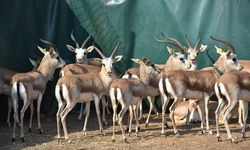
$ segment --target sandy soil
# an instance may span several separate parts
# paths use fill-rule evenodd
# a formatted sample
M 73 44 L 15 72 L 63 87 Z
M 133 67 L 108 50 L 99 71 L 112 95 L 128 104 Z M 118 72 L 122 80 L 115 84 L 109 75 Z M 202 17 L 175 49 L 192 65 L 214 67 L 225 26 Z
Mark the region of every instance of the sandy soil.
M 19 136 L 15 142 L 11 142 L 12 133 L 13 131 L 12 127 L 7 127 L 4 123 L 0 124 L 0 149 L 51 149 L 55 150 L 58 149 L 62 150 L 67 149 L 195 149 L 193 150 L 200 149 L 249 149 L 250 147 L 250 143 L 249 132 L 247 132 L 247 139 L 243 141 L 241 139 L 240 128 L 238 124 L 233 122 L 230 126 L 234 136 L 237 137 L 238 144 L 232 144 L 227 138 L 224 126 L 221 125 L 222 136 L 223 142 L 217 142 L 215 134 L 215 123 L 211 121 L 211 127 L 213 131 L 214 135 L 200 135 L 199 124 L 192 124 L 188 127 L 184 125 L 180 125 L 178 126 L 181 136 L 180 138 L 175 137 L 172 129 L 166 129 L 166 137 L 162 137 L 160 133 L 161 129 L 161 118 L 154 116 L 151 118 L 151 122 L 148 128 L 145 128 L 145 114 L 143 119 L 140 121 L 141 125 L 141 129 L 137 138 L 134 133 L 128 137 L 129 145 L 123 142 L 119 126 L 116 126 L 116 141 L 112 144 L 112 121 L 111 116 L 108 116 L 108 125 L 104 126 L 105 130 L 106 136 L 103 136 L 98 129 L 98 124 L 95 112 L 91 112 L 88 124 L 88 135 L 83 135 L 81 131 L 83 126 L 83 121 L 76 121 L 77 115 L 72 113 L 68 116 L 67 121 L 69 136 L 72 141 L 71 143 L 65 142 L 58 142 L 56 138 L 57 133 L 56 128 L 56 120 L 54 116 L 50 117 L 42 117 L 42 123 L 44 134 L 39 134 L 37 128 L 37 121 L 35 117 L 33 127 L 31 134 L 28 131 L 28 119 L 25 120 L 25 142 L 21 142 Z M 17 130 L 18 136 L 20 132 L 20 127 Z M 170 122 L 169 118 L 167 122 Z

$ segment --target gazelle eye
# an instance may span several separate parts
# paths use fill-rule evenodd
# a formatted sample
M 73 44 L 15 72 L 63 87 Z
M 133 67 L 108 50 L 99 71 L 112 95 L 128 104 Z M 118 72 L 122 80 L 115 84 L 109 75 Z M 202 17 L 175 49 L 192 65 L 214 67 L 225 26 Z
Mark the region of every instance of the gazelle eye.
M 184 61 L 184 59 L 182 58 L 178 59 L 181 61 Z
M 84 55 L 86 55 L 86 52 L 84 52 Z

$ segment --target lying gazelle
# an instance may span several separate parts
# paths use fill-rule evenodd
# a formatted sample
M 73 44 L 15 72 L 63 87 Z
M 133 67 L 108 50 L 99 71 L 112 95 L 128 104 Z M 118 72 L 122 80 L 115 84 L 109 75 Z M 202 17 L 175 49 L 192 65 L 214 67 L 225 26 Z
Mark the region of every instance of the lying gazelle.
M 89 102 L 94 100 L 96 108 L 96 111 L 100 129 L 103 135 L 104 133 L 102 125 L 100 118 L 100 114 L 99 105 L 101 97 L 108 94 L 108 92 L 111 82 L 116 78 L 114 70 L 113 64 L 121 60 L 122 56 L 114 56 L 118 48 L 119 42 L 113 51 L 109 58 L 105 57 L 99 49 L 95 47 L 96 51 L 100 54 L 102 63 L 102 67 L 99 73 L 92 73 L 76 75 L 67 75 L 59 79 L 56 86 L 55 93 L 58 103 L 58 110 L 56 115 L 57 117 L 57 129 L 58 135 L 57 137 L 59 141 L 61 139 L 60 128 L 60 120 L 63 127 L 65 140 L 69 142 L 68 135 L 66 124 L 66 116 L 78 102 L 84 103 L 85 102 Z M 86 107 L 86 113 L 83 131 L 86 135 L 86 127 L 89 114 L 89 107 Z
M 218 97 L 219 103 L 216 112 L 216 121 L 217 137 L 218 141 L 221 141 L 218 122 L 218 116 L 220 113 L 226 101 L 227 105 L 225 110 L 222 115 L 223 115 L 224 123 L 227 132 L 228 138 L 229 139 L 230 139 L 232 143 L 236 143 L 235 139 L 233 138 L 229 128 L 228 121 L 229 115 L 234 108 L 238 102 L 243 101 L 249 102 L 250 96 L 250 73 L 245 71 L 237 71 L 233 72 L 227 73 L 220 77 L 214 87 L 215 88 L 216 96 Z M 246 126 L 246 122 L 248 115 L 248 105 L 243 105 L 245 110 L 242 115 L 243 119 L 242 134 L 242 138 L 246 138 L 245 131 Z
M 113 112 L 113 134 L 112 139 L 114 143 L 115 139 L 115 122 L 117 121 L 121 128 L 124 142 L 127 142 L 123 127 L 122 119 L 127 110 L 128 110 L 129 106 L 136 105 L 143 97 L 148 96 L 155 96 L 159 94 L 158 88 L 151 87 L 150 85 L 144 84 L 141 80 L 137 79 L 115 79 L 112 83 L 110 87 L 110 95 L 112 104 Z M 136 122 L 136 136 L 138 133 L 138 129 L 139 125 L 137 111 L 134 111 L 135 114 L 134 114 Z M 121 110 L 119 114 L 117 119 L 117 106 L 116 101 L 118 101 L 121 105 Z M 130 132 L 131 130 L 131 124 L 133 116 L 133 112 L 130 112 L 130 120 L 129 124 Z M 156 74 L 160 73 L 159 72 L 154 65 L 150 66 L 146 68 L 153 68 L 150 70 L 155 70 Z M 150 71 L 150 74 L 153 75 L 152 71 Z M 146 60 L 144 59 L 144 61 L 148 61 Z
M 40 117 L 40 107 L 42 99 L 43 94 L 45 90 L 47 82 L 52 79 L 55 69 L 63 67 L 65 63 L 59 56 L 58 52 L 55 46 L 49 42 L 42 40 L 41 41 L 51 46 L 49 52 L 45 49 L 38 47 L 38 48 L 44 55 L 39 66 L 36 70 L 25 73 L 19 73 L 15 74 L 12 78 L 11 87 L 11 96 L 13 101 L 14 115 L 14 125 L 13 136 L 12 141 L 14 141 L 16 136 L 15 133 L 16 127 L 16 123 L 18 120 L 17 115 L 18 117 L 18 99 L 23 99 L 23 106 L 20 113 L 21 127 L 21 139 L 22 143 L 24 141 L 23 120 L 24 114 L 29 105 L 33 106 L 33 100 L 37 100 L 37 112 L 38 128 L 40 133 L 42 133 Z
M 8 110 L 7 121 L 6 121 L 8 126 L 11 126 L 10 121 L 10 117 L 12 106 L 13 106 L 11 98 L 11 87 L 10 85 L 12 76 L 18 72 L 5 68 L 0 68 L 0 94 L 6 95 L 8 100 Z M 40 61 L 38 60 L 34 61 L 36 60 L 29 59 L 33 66 L 34 66 L 33 70 L 37 69 L 37 68 L 40 63 Z M 32 108 L 33 104 L 31 107 L 31 112 L 32 110 Z M 19 118 L 17 122 L 19 123 Z
M 170 98 L 170 94 L 174 98 L 174 102 L 169 109 L 170 111 L 170 118 L 171 118 L 176 136 L 179 136 L 178 130 L 177 130 L 174 117 L 174 111 L 177 103 L 181 101 L 183 98 L 194 99 L 205 99 L 206 124 L 206 128 L 211 135 L 212 133 L 209 128 L 208 107 L 208 102 L 211 95 L 215 93 L 214 90 L 214 85 L 221 72 L 228 72 L 234 70 L 241 70 L 242 66 L 237 59 L 235 50 L 232 45 L 227 42 L 210 37 L 214 40 L 222 43 L 229 47 L 230 50 L 227 52 L 219 52 L 221 56 L 218 59 L 213 65 L 214 67 L 207 68 L 203 70 L 195 71 L 172 70 L 165 72 L 164 76 L 160 79 L 159 86 L 160 91 L 164 101 L 162 108 L 163 112 L 162 113 L 162 129 L 161 134 L 165 135 L 164 123 L 165 121 L 165 110 Z M 203 124 L 204 120 L 203 115 L 200 115 L 202 121 L 201 126 L 202 131 L 204 134 Z

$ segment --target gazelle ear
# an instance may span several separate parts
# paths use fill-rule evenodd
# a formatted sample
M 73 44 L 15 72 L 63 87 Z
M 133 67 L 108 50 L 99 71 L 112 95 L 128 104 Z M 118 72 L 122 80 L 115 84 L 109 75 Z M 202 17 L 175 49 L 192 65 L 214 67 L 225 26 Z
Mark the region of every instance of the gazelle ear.
M 231 52 L 231 50 L 228 50 L 226 53 L 227 56 L 230 56 Z
M 38 62 L 30 58 L 29 59 L 29 60 L 34 67 L 37 67 L 38 66 Z
M 205 51 L 208 45 L 205 45 L 201 44 L 199 51 L 201 52 Z
M 135 59 L 131 58 L 132 61 L 138 64 L 140 64 L 140 59 Z
M 40 51 L 45 55 L 48 51 L 47 50 L 42 48 L 39 46 L 37 46 Z
M 88 54 L 89 53 L 93 51 L 91 50 L 94 50 L 94 46 L 89 46 L 87 49 Z
M 72 46 L 67 44 L 66 46 L 68 50 L 74 53 L 75 53 L 75 48 Z
M 215 45 L 216 52 L 221 55 L 224 53 L 222 49 L 216 46 Z
M 172 55 L 174 53 L 174 49 L 167 46 L 167 49 L 170 55 Z
M 116 56 L 114 58 L 114 62 L 117 62 L 121 60 L 123 56 L 121 55 Z
M 101 66 L 102 64 L 102 59 L 98 58 L 91 58 L 87 61 L 89 61 L 89 65 L 90 64 L 98 66 Z

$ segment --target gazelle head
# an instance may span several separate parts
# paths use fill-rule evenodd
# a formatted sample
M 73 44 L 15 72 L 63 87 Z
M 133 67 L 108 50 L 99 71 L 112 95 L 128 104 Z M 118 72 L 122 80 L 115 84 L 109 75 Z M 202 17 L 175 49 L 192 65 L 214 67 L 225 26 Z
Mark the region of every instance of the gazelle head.
M 95 46 L 94 45 L 95 50 L 99 53 L 102 59 L 101 60 L 102 67 L 101 71 L 104 71 L 106 75 L 111 76 L 113 75 L 114 69 L 113 64 L 121 60 L 122 59 L 122 55 L 114 56 L 116 52 L 117 51 L 119 46 L 119 41 L 117 45 L 115 48 L 112 52 L 110 56 L 111 57 L 105 57 L 101 51 Z
M 69 51 L 74 52 L 72 53 L 76 53 L 75 54 L 76 63 L 86 63 L 88 62 L 87 53 L 91 52 L 94 48 L 94 46 L 91 46 L 87 48 L 84 47 L 88 41 L 91 37 L 89 35 L 82 44 L 81 47 L 80 47 L 73 34 L 73 30 L 71 34 L 71 39 L 75 42 L 76 46 L 74 49 L 74 47 L 70 45 L 66 45 Z
M 161 71 L 159 67 L 158 67 L 149 60 L 146 58 L 142 58 L 144 59 L 131 59 L 132 61 L 140 65 L 140 69 L 143 68 L 144 68 L 146 73 L 154 73 L 159 74 Z
M 162 32 L 161 34 L 162 36 L 166 38 L 167 38 L 167 40 L 163 40 L 155 39 L 159 42 L 169 44 L 176 47 L 179 51 L 175 52 L 175 50 L 169 47 L 167 47 L 168 53 L 169 51 L 170 56 L 167 63 L 168 63 L 172 62 L 170 63 L 174 66 L 171 67 L 174 69 L 178 69 L 189 70 L 191 68 L 191 64 L 186 58 L 184 53 L 185 49 L 180 43 L 177 39 L 171 37 L 165 36 Z
M 201 34 L 195 46 L 193 48 L 187 36 L 186 34 L 185 39 L 185 40 L 188 46 L 188 48 L 185 48 L 186 53 L 188 54 L 188 60 L 191 64 L 193 66 L 189 69 L 192 70 L 196 70 L 197 68 L 197 57 L 199 53 L 205 51 L 207 47 L 207 45 L 202 45 L 201 42 L 202 39 Z
M 55 70 L 55 69 L 64 67 L 66 64 L 64 60 L 60 57 L 56 46 L 53 44 L 47 41 L 40 39 L 43 43 L 50 45 L 50 49 L 48 50 L 42 48 L 38 46 L 38 48 L 44 55 L 39 66 L 37 70 L 44 73 L 45 71 L 48 75 L 48 78 L 49 80 L 52 79 L 53 74 Z
M 235 70 L 242 70 L 243 68 L 244 67 L 240 64 L 238 59 L 237 58 L 236 52 L 233 46 L 233 45 L 228 42 L 223 40 L 217 39 L 211 36 L 212 39 L 218 42 L 222 43 L 227 46 L 229 50 L 226 52 L 225 53 L 222 49 L 215 46 L 217 53 L 221 55 L 220 56 L 216 62 L 215 62 L 214 66 L 218 68 L 219 70 L 223 72 L 227 72 Z

